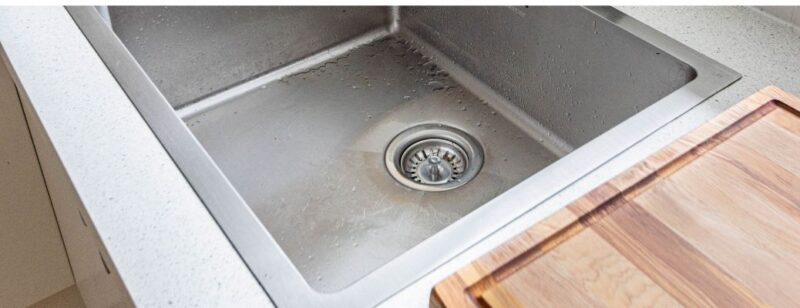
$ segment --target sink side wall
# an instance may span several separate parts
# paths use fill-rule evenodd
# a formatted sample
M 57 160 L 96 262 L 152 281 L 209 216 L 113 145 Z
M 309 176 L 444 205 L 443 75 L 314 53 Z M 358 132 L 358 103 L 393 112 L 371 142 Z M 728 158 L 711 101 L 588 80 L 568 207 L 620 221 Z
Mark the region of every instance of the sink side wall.
M 402 7 L 400 24 L 438 49 L 491 87 L 499 94 L 520 107 L 528 114 L 575 148 L 580 146 L 687 83 L 696 76 L 694 70 L 689 66 L 583 8 L 572 7 Z
M 385 7 L 158 7 L 151 6 L 122 7 L 111 6 L 109 10 L 114 31 L 172 105 L 178 107 L 309 55 L 324 48 L 386 24 L 388 11 Z

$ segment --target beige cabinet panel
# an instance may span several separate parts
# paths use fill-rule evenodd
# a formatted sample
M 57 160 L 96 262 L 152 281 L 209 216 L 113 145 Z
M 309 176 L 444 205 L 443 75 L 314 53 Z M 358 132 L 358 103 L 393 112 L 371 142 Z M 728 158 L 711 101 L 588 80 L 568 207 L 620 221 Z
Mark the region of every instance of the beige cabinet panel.
M 4 64 L 0 63 L 0 307 L 23 307 L 39 301 L 75 283 L 74 282 L 65 250 L 25 118 L 14 84 Z

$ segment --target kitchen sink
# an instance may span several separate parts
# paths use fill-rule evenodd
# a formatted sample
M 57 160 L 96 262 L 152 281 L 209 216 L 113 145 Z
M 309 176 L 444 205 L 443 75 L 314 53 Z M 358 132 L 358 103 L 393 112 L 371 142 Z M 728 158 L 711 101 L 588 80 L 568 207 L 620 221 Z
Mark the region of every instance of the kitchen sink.
M 272 299 L 280 306 L 367 306 L 377 304 L 572 183 L 740 77 L 737 73 L 609 7 L 103 7 L 70 7 L 70 13 Z

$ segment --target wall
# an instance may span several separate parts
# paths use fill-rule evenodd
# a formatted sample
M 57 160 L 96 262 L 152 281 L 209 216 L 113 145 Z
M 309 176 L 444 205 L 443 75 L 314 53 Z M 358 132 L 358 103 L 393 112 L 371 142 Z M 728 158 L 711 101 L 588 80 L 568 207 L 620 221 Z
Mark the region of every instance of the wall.
M 756 8 L 771 15 L 796 26 L 800 27 L 800 6 L 758 6 Z

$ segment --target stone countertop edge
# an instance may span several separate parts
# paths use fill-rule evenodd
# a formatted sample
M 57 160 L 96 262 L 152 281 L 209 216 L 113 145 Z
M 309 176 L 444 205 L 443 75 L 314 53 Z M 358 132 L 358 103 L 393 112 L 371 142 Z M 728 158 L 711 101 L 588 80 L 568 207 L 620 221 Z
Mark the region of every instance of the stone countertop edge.
M 63 7 L 1 7 L 0 12 L 0 42 L 17 84 L 28 97 L 84 206 L 129 293 L 134 304 L 141 307 L 164 306 L 215 306 L 260 307 L 272 305 L 267 296 L 136 109 Z
M 271 304 L 265 294 L 163 148 L 82 35 L 63 8 L 0 8 L 0 40 L 20 83 L 28 95 L 105 245 L 135 303 L 142 306 L 160 306 L 169 301 L 178 306 L 263 306 Z M 707 100 L 577 182 L 571 185 L 437 269 L 402 290 L 381 305 L 388 307 L 426 307 L 432 286 L 446 276 L 537 222 L 723 111 L 730 106 L 767 85 L 775 85 L 789 92 L 800 94 L 800 30 L 748 7 L 619 7 L 623 12 L 741 73 L 743 78 Z

